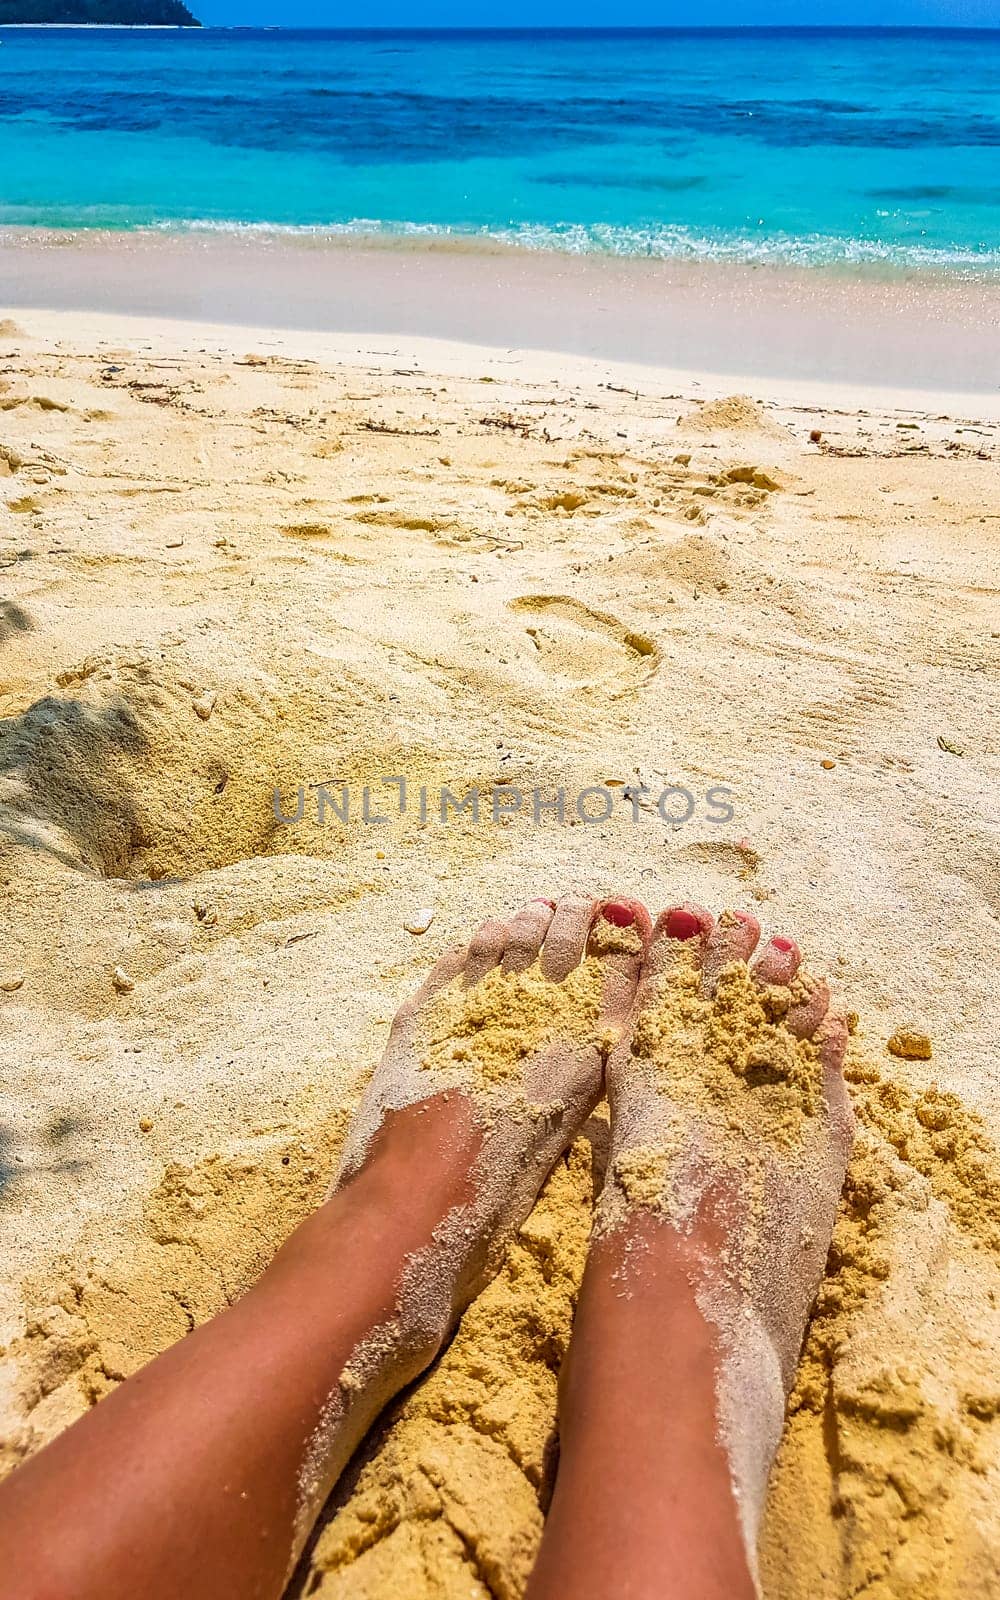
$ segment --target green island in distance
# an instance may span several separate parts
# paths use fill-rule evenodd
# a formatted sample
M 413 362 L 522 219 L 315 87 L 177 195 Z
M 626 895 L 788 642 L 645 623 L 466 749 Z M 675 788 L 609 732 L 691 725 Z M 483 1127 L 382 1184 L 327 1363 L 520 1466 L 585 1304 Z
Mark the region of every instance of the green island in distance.
M 200 23 L 180 0 L 0 0 L 0 26 L 8 25 L 161 26 L 200 27 Z

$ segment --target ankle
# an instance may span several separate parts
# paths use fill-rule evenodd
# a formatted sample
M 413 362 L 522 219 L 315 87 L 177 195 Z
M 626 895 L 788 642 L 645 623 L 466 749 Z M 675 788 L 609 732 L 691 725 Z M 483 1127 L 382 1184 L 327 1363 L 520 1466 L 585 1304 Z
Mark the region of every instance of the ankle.
M 451 1091 L 385 1113 L 379 1125 L 362 1140 L 351 1140 L 333 1195 L 364 1197 L 367 1203 L 410 1212 L 416 1206 L 435 1225 L 447 1211 L 471 1197 L 470 1177 L 485 1135 L 472 1100 L 460 1091 Z

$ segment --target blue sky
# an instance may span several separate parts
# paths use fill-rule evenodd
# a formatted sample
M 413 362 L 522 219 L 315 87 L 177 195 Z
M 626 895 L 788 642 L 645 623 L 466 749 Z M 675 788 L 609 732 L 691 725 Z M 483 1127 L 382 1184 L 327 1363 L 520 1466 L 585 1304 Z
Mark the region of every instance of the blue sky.
M 408 26 L 582 26 L 594 24 L 635 25 L 786 25 L 983 26 L 1000 27 L 1000 0 L 826 0 L 812 7 L 799 0 L 615 0 L 513 0 L 471 8 L 466 0 L 306 0 L 188 0 L 194 12 L 208 25 L 266 25 L 348 27 Z

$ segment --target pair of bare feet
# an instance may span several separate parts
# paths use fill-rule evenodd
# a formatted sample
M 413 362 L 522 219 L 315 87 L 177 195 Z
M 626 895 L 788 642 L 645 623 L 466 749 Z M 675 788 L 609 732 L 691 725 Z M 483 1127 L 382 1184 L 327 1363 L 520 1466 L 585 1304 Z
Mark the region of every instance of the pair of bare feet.
M 652 921 L 638 902 L 534 901 L 509 921 L 487 921 L 466 947 L 446 955 L 395 1020 L 384 1057 L 362 1098 L 331 1196 L 292 1233 L 256 1285 L 138 1372 L 0 1484 L 0 1600 L 177 1600 L 279 1600 L 328 1493 L 381 1407 L 435 1357 L 467 1302 L 490 1275 L 557 1159 L 606 1092 L 611 1111 L 611 1156 L 560 1389 L 560 1467 L 527 1599 L 734 1600 L 754 1595 L 756 1529 L 809 1306 L 822 1270 L 851 1141 L 852 1119 L 841 1072 L 847 1027 L 830 1009 L 826 984 L 804 977 L 793 941 L 775 937 L 750 966 L 760 930 L 752 917 L 679 906 Z
M 774 936 L 752 962 L 761 931 L 754 917 L 681 905 L 652 918 L 637 901 L 534 900 L 509 921 L 486 921 L 468 945 L 446 954 L 395 1020 L 387 1049 L 364 1098 L 343 1162 L 340 1188 L 372 1161 L 409 1161 L 414 1142 L 423 1149 L 422 1184 L 439 1188 L 433 1244 L 410 1261 L 392 1326 L 392 1340 L 422 1363 L 440 1347 L 462 1308 L 492 1271 L 553 1165 L 605 1094 L 611 1110 L 610 1160 L 561 1399 L 562 1459 L 553 1509 L 529 1595 L 608 1593 L 622 1582 L 613 1526 L 607 1527 L 602 1467 L 628 1486 L 634 1593 L 664 1593 L 664 1561 L 685 1561 L 684 1593 L 752 1584 L 758 1521 L 810 1305 L 821 1277 L 851 1144 L 853 1121 L 842 1072 L 848 1030 L 823 981 L 806 976 L 794 941 Z M 696 1572 L 681 1520 L 664 1544 L 663 1511 L 676 1473 L 665 1464 L 685 1435 L 693 1517 L 727 1498 L 733 1515 L 707 1539 L 687 1530 L 715 1571 Z

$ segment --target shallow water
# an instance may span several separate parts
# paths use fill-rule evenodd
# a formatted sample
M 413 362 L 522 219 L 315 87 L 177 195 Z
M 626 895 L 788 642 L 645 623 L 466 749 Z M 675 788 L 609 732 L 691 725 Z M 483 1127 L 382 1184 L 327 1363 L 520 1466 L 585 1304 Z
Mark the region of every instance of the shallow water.
M 3 29 L 0 37 L 0 223 L 74 227 L 245 226 L 494 236 L 578 251 L 813 262 L 870 260 L 1000 273 L 1000 33 L 794 31 L 485 34 Z

